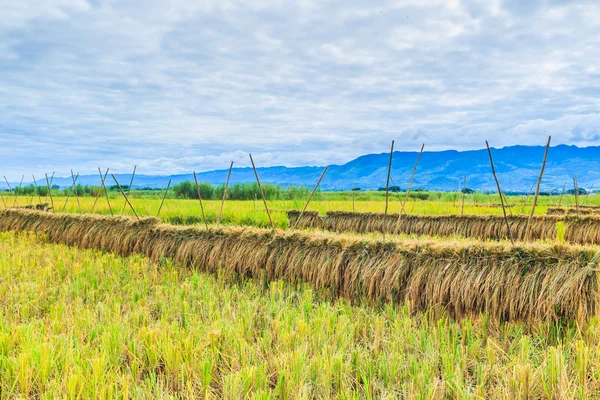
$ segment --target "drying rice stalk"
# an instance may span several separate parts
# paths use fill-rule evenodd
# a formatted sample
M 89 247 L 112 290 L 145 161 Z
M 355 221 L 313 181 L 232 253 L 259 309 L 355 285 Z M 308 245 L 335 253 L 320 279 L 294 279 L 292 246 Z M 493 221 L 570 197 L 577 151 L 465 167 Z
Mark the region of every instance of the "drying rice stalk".
M 291 210 L 287 212 L 290 227 L 294 227 L 297 225 L 303 228 L 319 229 L 323 229 L 323 218 L 320 216 L 318 211 L 304 211 L 304 213 L 298 210 Z
M 577 211 L 575 208 L 553 207 L 548 207 L 546 213 L 548 215 L 577 215 Z M 579 210 L 579 215 L 598 215 L 600 212 L 600 210 L 593 208 L 583 208 Z
M 361 233 L 386 231 L 395 234 L 440 236 L 459 236 L 498 240 L 509 238 L 507 227 L 503 216 L 491 215 L 406 215 L 399 219 L 397 214 L 385 216 L 383 214 L 375 213 L 328 212 L 324 220 L 324 228 L 336 232 L 352 232 Z M 561 218 L 552 216 L 534 216 L 530 224 L 530 238 L 535 240 L 556 238 L 556 224 Z M 507 217 L 511 227 L 511 232 L 515 239 L 524 240 L 528 218 L 523 216 L 515 215 Z
M 518 320 L 528 322 L 565 319 L 582 321 L 598 314 L 598 278 L 597 265 L 600 249 L 577 246 L 532 244 L 513 246 L 501 243 L 462 243 L 450 241 L 408 241 L 383 243 L 377 240 L 328 235 L 249 228 L 213 227 L 209 231 L 161 224 L 155 217 L 138 221 L 134 218 L 69 214 L 53 214 L 27 210 L 6 209 L 0 213 L 0 230 L 33 231 L 46 235 L 51 242 L 104 250 L 122 255 L 141 253 L 156 261 L 169 257 L 182 265 L 213 273 L 219 271 L 230 277 L 240 276 L 270 280 L 282 279 L 292 282 L 308 281 L 318 288 L 329 288 L 339 295 L 354 299 L 369 299 L 374 301 L 407 302 L 415 312 L 442 305 L 454 318 L 484 313 L 499 320 Z
M 564 218 L 564 220 L 566 226 L 564 238 L 567 242 L 582 244 L 600 244 L 600 217 L 596 216 L 590 216 L 580 217 L 568 215 Z M 582 210 L 579 210 L 579 214 L 582 214 Z

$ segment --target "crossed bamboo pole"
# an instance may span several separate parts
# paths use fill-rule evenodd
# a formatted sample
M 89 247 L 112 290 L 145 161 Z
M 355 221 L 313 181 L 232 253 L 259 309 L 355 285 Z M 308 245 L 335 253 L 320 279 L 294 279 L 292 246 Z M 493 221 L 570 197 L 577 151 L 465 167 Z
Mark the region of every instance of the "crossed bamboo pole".
M 489 157 L 492 173 L 494 177 L 500 197 L 500 199 L 503 211 L 504 218 L 507 228 L 509 238 L 512 244 L 514 244 L 514 240 L 512 234 L 506 211 L 506 208 L 504 202 L 503 194 L 496 174 L 494 165 L 491 150 L 488 142 L 486 139 L 486 145 Z

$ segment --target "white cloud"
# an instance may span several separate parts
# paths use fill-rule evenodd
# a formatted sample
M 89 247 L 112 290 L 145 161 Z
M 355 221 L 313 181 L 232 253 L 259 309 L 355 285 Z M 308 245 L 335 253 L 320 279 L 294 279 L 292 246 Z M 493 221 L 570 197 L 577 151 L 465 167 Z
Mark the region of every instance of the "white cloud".
M 101 0 L 0 1 L 0 172 L 16 176 L 31 170 L 93 170 L 98 165 L 127 170 L 135 163 L 148 173 L 226 168 L 231 158 L 244 162 L 250 151 L 262 165 L 320 165 L 344 162 L 365 153 L 385 151 L 393 138 L 402 149 L 416 150 L 423 141 L 429 150 L 449 148 L 465 149 L 482 148 L 485 139 L 493 139 L 494 145 L 544 144 L 544 135 L 553 133 L 553 143 L 597 144 L 600 85 L 599 25 L 594 16 L 599 6 L 593 2 L 569 3 L 471 0 L 443 1 L 318 2 L 314 1 L 148 1 L 143 3 Z

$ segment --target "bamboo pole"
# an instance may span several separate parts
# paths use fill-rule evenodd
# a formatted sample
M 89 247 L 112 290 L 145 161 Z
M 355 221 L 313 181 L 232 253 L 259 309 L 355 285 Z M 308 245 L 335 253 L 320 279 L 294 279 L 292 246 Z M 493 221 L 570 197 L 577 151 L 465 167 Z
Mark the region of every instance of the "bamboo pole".
M 465 196 L 466 186 L 467 178 L 465 175 L 464 179 L 464 183 L 462 193 L 461 211 L 461 216 L 464 215 L 464 204 Z
M 5 175 L 4 177 L 5 181 L 9 189 L 9 191 L 12 195 L 14 199 L 13 207 L 16 205 L 14 204 L 18 204 L 16 200 L 16 195 L 8 181 Z
M 400 215 L 402 215 L 402 212 L 404 212 L 404 208 L 407 201 L 412 188 L 416 171 L 421 157 L 424 149 L 424 143 L 423 143 L 418 156 L 415 163 L 412 174 L 408 189 L 406 193 L 405 198 L 402 204 L 401 209 Z
M 198 199 L 200 204 L 202 215 L 205 225 L 205 226 L 208 231 L 208 226 L 207 221 L 205 215 L 202 199 L 200 190 L 196 174 L 195 170 L 193 173 L 197 192 Z
M 520 215 L 524 213 L 524 210 L 528 203 L 528 200 L 532 191 L 533 191 L 533 187 L 534 187 L 536 182 L 534 181 L 531 186 L 528 192 L 525 200 L 522 206 L 520 213 L 519 213 Z
M 417 201 L 417 197 L 415 195 L 411 209 L 409 213 L 412 214 L 413 211 Z M 423 185 L 421 184 L 418 190 L 420 192 L 422 188 Z
M 114 214 L 112 208 L 110 204 L 108 193 L 108 189 L 106 187 L 106 174 L 104 178 L 103 179 L 102 174 L 100 169 L 98 166 L 98 171 L 100 176 L 102 189 L 103 187 L 109 209 L 112 216 L 114 216 Z M 108 167 L 107 169 L 107 174 L 108 172 Z
M 394 144 L 394 140 L 392 140 L 390 154 L 388 169 L 386 184 L 385 201 L 385 210 L 384 214 L 386 217 L 388 212 L 389 198 L 389 184 L 391 173 L 393 154 Z M 385 228 L 382 228 L 382 233 L 383 241 L 385 241 Z
M 312 198 L 323 178 L 328 168 L 328 166 L 326 166 L 312 191 L 304 207 L 297 219 L 292 229 L 296 229 L 296 227 L 302 217 L 308 206 L 310 201 Z
M 126 194 L 127 193 L 128 195 L 131 191 L 131 186 L 133 185 L 134 179 L 136 172 L 137 167 L 138 166 L 134 165 L 134 169 L 132 175 L 129 186 L 128 186 Z M 126 206 L 127 205 L 125 201 L 124 203 L 121 212 L 122 215 Z
M 387 177 L 386 186 L 385 200 L 386 200 L 385 206 L 385 210 L 384 214 L 387 215 L 389 202 L 388 200 L 389 184 L 391 172 L 393 155 L 394 144 L 394 140 L 392 140 L 390 154 L 389 160 Z
M 65 202 L 63 206 L 62 212 L 64 213 L 66 209 L 66 207 L 71 195 L 71 193 L 69 193 L 66 198 Z M 76 181 L 78 179 L 79 173 L 78 173 L 74 180 Z
M 34 192 L 31 197 L 29 205 L 32 206 L 33 202 L 33 200 L 35 196 L 36 193 Z M 35 187 L 36 190 L 37 188 L 37 184 L 36 186 L 35 178 L 32 173 L 33 182 Z
M 537 203 L 538 198 L 542 179 L 547 159 L 549 148 L 551 141 L 551 136 L 549 136 L 545 150 L 542 166 L 540 172 L 538 179 L 534 198 L 530 214 L 526 224 L 525 231 L 525 239 L 527 240 L 529 237 L 529 227 L 534 214 Z
M 75 181 L 75 177 L 74 176 L 73 171 L 71 168 L 71 173 L 73 181 L 73 191 L 77 201 L 78 205 L 79 212 L 81 215 L 82 211 L 81 206 L 77 192 Z M 76 175 L 79 176 L 79 173 Z
M 491 151 L 488 141 L 486 139 L 486 145 L 488 152 L 490 162 L 492 171 L 497 187 L 500 197 L 504 217 L 508 232 L 509 238 L 512 244 L 514 244 L 514 242 L 507 215 L 501 188 L 496 174 Z
M 52 175 L 49 181 L 50 188 L 52 186 L 55 173 L 55 171 L 53 171 Z M 48 192 L 47 195 L 45 197 L 45 201 L 47 202 L 49 194 Z M 48 182 L 47 183 L 48 185 Z
M 45 176 L 47 184 L 48 190 L 48 194 L 50 197 L 52 209 L 53 214 L 55 212 L 53 198 L 51 191 L 51 184 L 48 178 L 48 176 L 46 172 Z
M 33 182 L 35 187 L 36 193 L 38 197 L 38 200 L 40 204 L 42 203 L 39 188 L 37 185 L 37 183 L 34 175 L 32 173 Z
M 564 194 L 566 187 L 566 182 L 563 186 L 559 200 L 559 202 L 558 206 L 560 207 L 562 203 L 563 194 Z
M 222 214 L 226 197 L 227 192 L 230 180 L 230 178 L 234 162 L 232 160 L 230 166 L 228 173 L 226 183 L 224 189 L 222 200 L 218 217 L 217 224 L 221 223 Z
M 171 183 L 171 179 L 170 179 L 167 186 L 157 213 L 157 218 L 159 217 L 162 207 L 168 193 L 168 191 L 170 187 Z
M 108 167 L 105 174 L 103 179 L 99 166 L 98 168 L 100 175 L 101 184 L 97 194 L 96 194 L 94 202 L 91 211 L 91 213 L 93 213 L 95 209 L 97 202 L 97 201 L 102 194 L 103 190 L 105 190 L 104 182 L 106 179 L 107 175 L 109 171 Z
M 261 186 L 258 174 L 251 154 L 249 154 L 249 155 L 255 175 L 259 189 L 259 190 L 261 194 L 265 209 L 267 213 L 271 226 L 273 230 L 275 229 L 274 224 L 269 211 L 265 196 Z
M 122 188 L 113 173 L 111 175 L 113 179 L 114 180 L 123 196 L 125 197 L 126 201 L 129 205 L 137 219 L 139 221 L 140 219 L 132 205 L 129 200 L 127 196 L 124 192 Z
M 15 202 L 13 203 L 13 207 L 17 206 L 17 193 L 16 193 L 22 186 L 23 181 L 24 179 L 24 175 L 22 175 L 22 179 L 21 179 L 20 183 L 16 189 L 15 187 Z
M 574 183 L 575 194 L 576 210 L 577 216 L 579 216 L 579 193 L 578 182 L 576 174 L 575 174 L 573 179 Z

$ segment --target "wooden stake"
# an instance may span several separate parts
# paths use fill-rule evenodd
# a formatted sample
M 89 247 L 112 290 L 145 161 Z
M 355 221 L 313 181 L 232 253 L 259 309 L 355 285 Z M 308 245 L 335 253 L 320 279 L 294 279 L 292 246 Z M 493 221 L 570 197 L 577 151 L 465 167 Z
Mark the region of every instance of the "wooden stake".
M 230 180 L 230 178 L 234 162 L 232 160 L 231 162 L 226 182 L 224 189 L 222 200 L 218 217 L 217 224 L 221 223 L 222 214 L 226 197 L 228 187 Z
M 464 180 L 464 182 L 462 194 L 461 213 L 461 216 L 464 215 L 464 206 L 465 194 L 467 178 L 465 175 Z
M 52 177 L 50 179 L 50 187 L 52 187 L 52 182 L 54 182 L 54 175 L 56 172 L 57 171 L 52 171 Z M 48 194 L 50 193 L 46 193 L 46 198 L 45 196 L 44 201 L 48 201 Z M 48 183 L 47 181 L 46 183 Z
M 196 174 L 195 170 L 193 174 L 194 176 L 195 184 L 196 186 L 198 199 L 200 204 L 202 215 L 205 225 L 205 226 L 208 231 L 208 226 L 204 211 L 202 199 L 200 190 Z
M 159 217 L 160 213 L 161 210 L 171 184 L 171 178 L 169 181 L 163 197 L 157 213 L 157 218 Z
M 100 168 L 98 166 L 98 171 L 100 176 L 101 182 L 101 190 L 104 189 L 104 194 L 105 192 L 107 203 L 112 217 L 114 214 L 112 208 L 110 204 L 108 193 L 108 189 L 106 187 L 106 175 L 103 178 Z M 108 167 L 107 170 L 106 174 L 107 174 L 108 174 Z
M 563 195 L 565 191 L 566 187 L 566 182 L 563 186 L 559 200 L 559 202 L 558 206 L 561 206 L 562 202 Z
M 531 210 L 525 229 L 525 240 L 527 240 L 529 236 L 528 228 L 530 224 L 534 214 L 537 203 L 538 198 L 542 179 L 545 168 L 548 153 L 551 140 L 551 136 L 549 136 L 548 139 L 545 151 L 542 165 L 538 179 L 534 198 Z
M 32 174 L 33 181 L 35 188 L 36 192 L 37 192 L 37 184 L 36 184 L 34 175 Z M 35 196 L 36 193 L 32 194 L 30 201 L 30 207 L 33 203 L 33 200 Z M 38 193 L 37 193 L 39 198 L 39 191 Z M 41 202 L 41 197 L 40 199 L 40 204 Z
M 5 182 L 6 182 L 10 192 L 12 195 L 14 199 L 13 207 L 17 204 L 18 204 L 16 199 L 16 195 L 9 183 L 6 177 L 7 176 L 4 176 Z
M 64 213 L 66 209 L 66 207 L 71 195 L 71 193 L 69 193 L 66 198 L 65 202 L 63 206 L 62 212 Z M 78 179 L 79 173 L 78 173 L 76 177 L 73 179 L 76 181 Z
M 129 200 L 127 196 L 124 192 L 122 188 L 117 180 L 114 175 L 115 174 L 110 174 L 117 185 L 120 191 L 126 200 L 126 201 L 129 205 L 137 219 L 139 221 L 140 219 L 132 205 Z
M 34 175 L 32 174 L 33 181 L 35 188 L 36 193 L 38 197 L 39 204 L 41 204 L 42 203 L 39 188 L 37 185 L 36 179 Z M 33 195 L 32 198 L 34 197 Z
M 98 168 L 100 175 L 101 184 L 97 193 L 92 207 L 91 212 L 92 213 L 94 212 L 97 201 L 101 195 L 104 188 L 103 182 L 105 181 L 109 170 L 109 168 L 108 167 L 105 174 L 103 179 L 99 166 Z
M 316 191 L 318 187 L 328 168 L 328 166 L 326 166 L 323 171 L 319 179 L 309 197 L 304 207 L 296 221 L 292 229 L 296 229 L 296 227 L 307 208 L 311 199 Z
M 385 210 L 384 214 L 387 215 L 388 209 L 388 200 L 389 184 L 391 172 L 393 155 L 394 144 L 394 140 L 392 140 L 392 141 L 389 160 L 387 177 L 386 186 L 385 200 L 386 200 L 385 206 Z
M 17 206 L 17 192 L 22 186 L 23 181 L 24 179 L 24 175 L 22 175 L 22 178 L 18 187 L 14 189 L 16 190 L 14 192 L 15 196 L 13 206 L 13 207 Z
M 81 215 L 82 211 L 81 206 L 77 192 L 74 174 L 73 175 L 73 171 L 71 168 L 71 173 L 73 181 L 73 191 L 77 201 L 78 205 L 79 212 Z M 79 173 L 76 175 L 79 176 Z
M 262 189 L 257 171 L 251 154 L 249 154 L 250 159 L 252 164 L 255 175 L 259 189 L 260 192 L 263 200 L 264 206 L 268 216 L 272 229 L 273 230 L 275 229 L 274 224 L 269 211 L 264 193 Z
M 133 184 L 137 166 L 135 165 L 134 164 L 134 169 L 132 175 L 129 186 L 126 193 L 129 194 L 131 191 L 131 187 Z M 121 212 L 123 215 L 126 204 L 126 202 L 124 202 Z
M 46 172 L 45 176 L 47 183 L 48 190 L 48 194 L 50 197 L 53 214 L 55 212 L 53 200 L 53 197 L 51 191 L 51 185 Z
M 520 214 L 523 214 L 524 210 L 528 203 L 528 200 L 532 191 L 533 191 L 533 187 L 535 186 L 535 181 L 534 181 L 531 186 L 528 192 L 527 191 L 527 195 L 522 207 Z
M 489 145 L 488 141 L 486 139 L 486 145 L 488 152 L 489 157 L 492 171 L 497 187 L 499 193 L 505 221 L 507 228 L 508 233 L 511 243 L 514 244 L 514 242 L 506 212 L 506 209 L 504 204 L 504 200 L 501 188 L 498 180 L 496 174 L 493 162 L 492 154 Z
M 353 182 L 352 187 L 352 212 L 355 212 L 355 186 Z
M 415 163 L 412 174 L 408 189 L 406 193 L 405 198 L 402 204 L 401 209 L 400 216 L 404 212 L 404 208 L 407 201 L 409 197 L 414 180 L 414 179 L 418 164 L 422 155 L 424 148 L 424 143 L 423 143 L 418 156 Z

